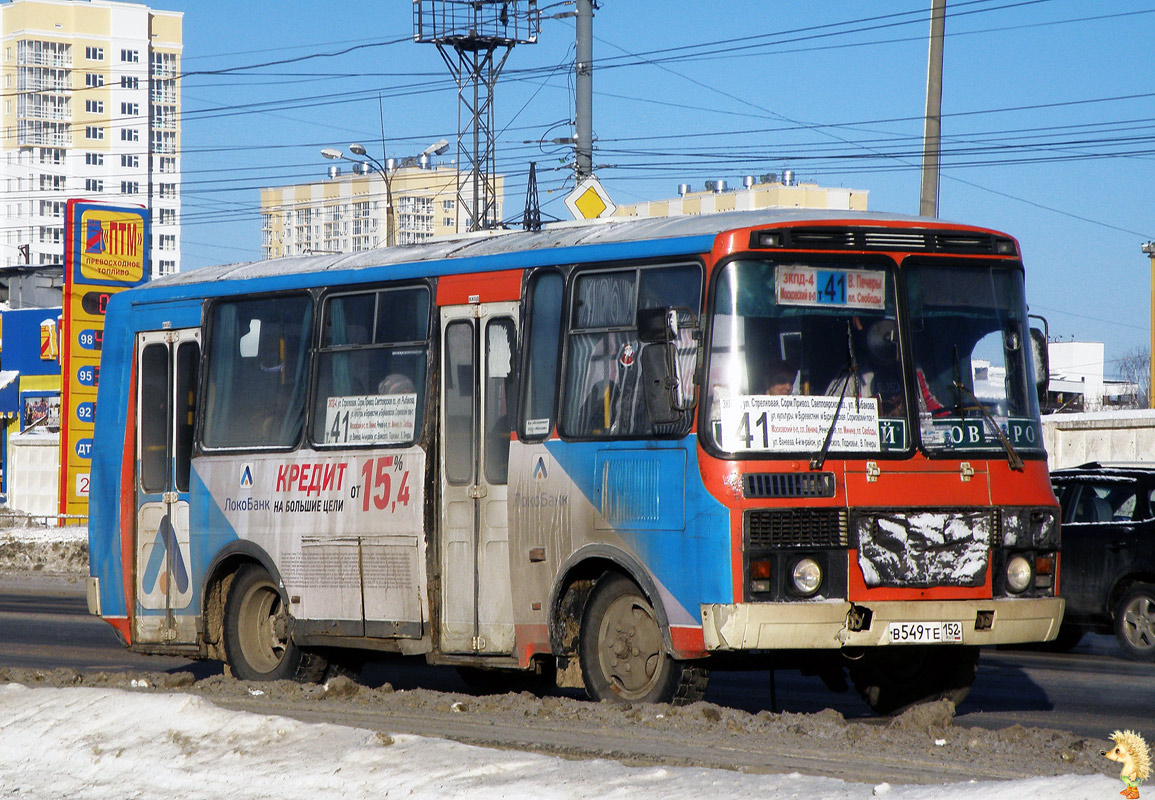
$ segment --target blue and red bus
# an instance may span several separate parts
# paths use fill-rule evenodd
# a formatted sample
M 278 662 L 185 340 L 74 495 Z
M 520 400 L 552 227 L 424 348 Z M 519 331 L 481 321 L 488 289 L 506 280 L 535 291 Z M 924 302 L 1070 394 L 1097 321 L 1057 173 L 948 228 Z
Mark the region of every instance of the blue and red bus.
M 224 660 L 239 679 L 314 678 L 376 652 L 418 656 L 440 665 L 548 674 L 597 698 L 646 703 L 701 698 L 711 666 L 793 665 L 845 684 L 847 675 L 872 709 L 885 713 L 940 696 L 960 701 L 974 680 L 980 646 L 1054 639 L 1064 607 L 1058 595 L 1059 517 L 1041 442 L 1036 367 L 1018 242 L 996 231 L 920 218 L 868 213 L 770 210 L 666 219 L 625 220 L 486 234 L 350 254 L 301 257 L 197 269 L 118 294 L 107 308 L 91 487 L 89 604 L 134 651 Z

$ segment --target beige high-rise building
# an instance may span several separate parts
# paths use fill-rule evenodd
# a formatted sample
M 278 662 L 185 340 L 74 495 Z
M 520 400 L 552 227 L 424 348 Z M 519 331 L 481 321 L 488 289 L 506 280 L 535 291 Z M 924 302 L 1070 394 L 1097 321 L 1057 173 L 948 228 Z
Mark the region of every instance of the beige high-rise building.
M 104 0 L 13 0 L 0 3 L 0 78 L 3 100 L 2 136 L 0 142 L 0 208 L 4 213 L 0 236 L 0 266 L 63 264 L 65 201 L 80 197 L 116 205 L 144 205 L 152 210 L 151 268 L 153 277 L 180 271 L 180 76 L 183 13 L 154 10 L 142 4 Z
M 408 159 L 413 165 L 390 167 L 386 173 L 364 169 L 358 163 L 329 168 L 328 177 L 316 182 L 261 189 L 262 245 L 265 258 L 318 253 L 343 253 L 360 251 L 396 244 L 411 244 L 437 236 L 467 231 L 469 226 L 468 210 L 459 206 L 457 184 L 459 174 L 455 167 L 418 165 L 417 159 Z M 501 219 L 504 178 L 495 175 L 497 214 Z M 461 195 L 472 197 L 471 185 L 467 183 Z
M 786 171 L 781 178 L 774 174 L 746 178 L 738 187 L 727 187 L 723 181 L 708 181 L 704 190 L 693 191 L 686 184 L 681 187 L 677 198 L 617 206 L 616 216 L 639 217 L 660 217 L 761 209 L 766 208 L 797 208 L 866 211 L 868 191 L 833 187 L 823 187 L 817 184 L 797 182 L 792 172 Z

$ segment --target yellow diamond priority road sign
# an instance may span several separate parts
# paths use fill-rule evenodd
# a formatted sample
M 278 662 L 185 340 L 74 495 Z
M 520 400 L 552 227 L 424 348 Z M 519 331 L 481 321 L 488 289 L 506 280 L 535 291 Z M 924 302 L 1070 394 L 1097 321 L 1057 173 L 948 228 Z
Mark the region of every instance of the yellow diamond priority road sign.
M 580 181 L 574 190 L 565 198 L 564 202 L 575 219 L 593 219 L 612 216 L 616 210 L 616 206 L 610 199 L 608 195 L 598 180 L 591 176 Z

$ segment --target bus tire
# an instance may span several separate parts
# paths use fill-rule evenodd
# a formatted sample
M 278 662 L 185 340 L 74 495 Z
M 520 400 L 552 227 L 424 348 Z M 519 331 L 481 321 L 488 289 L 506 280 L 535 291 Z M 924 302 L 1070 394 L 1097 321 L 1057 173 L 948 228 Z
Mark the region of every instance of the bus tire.
M 848 670 L 856 691 L 876 714 L 895 715 L 913 706 L 943 699 L 949 700 L 957 706 L 968 694 L 976 676 L 979 651 L 977 647 L 963 647 L 951 645 L 877 647 L 849 666 Z
M 328 662 L 319 654 L 303 650 L 294 644 L 288 633 L 288 615 L 280 589 L 264 569 L 249 563 L 239 569 L 230 587 L 224 610 L 224 644 L 226 659 L 234 676 L 241 680 L 262 681 L 289 679 L 305 682 L 316 682 L 324 677 Z
M 1128 658 L 1139 661 L 1155 661 L 1155 585 L 1144 583 L 1135 583 L 1129 588 L 1117 607 L 1114 621 L 1116 637 L 1124 653 Z
M 579 644 L 579 656 L 586 693 L 594 701 L 608 700 L 619 703 L 688 703 L 701 699 L 705 692 L 707 670 L 673 658 L 665 650 L 661 629 L 654 609 L 638 587 L 626 577 L 616 574 L 607 574 L 595 584 L 583 615 Z

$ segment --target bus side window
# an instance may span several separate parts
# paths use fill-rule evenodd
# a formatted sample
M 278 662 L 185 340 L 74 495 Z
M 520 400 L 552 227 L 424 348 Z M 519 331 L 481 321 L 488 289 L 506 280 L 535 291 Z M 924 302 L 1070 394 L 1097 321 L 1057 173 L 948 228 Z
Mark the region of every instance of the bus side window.
M 291 447 L 298 439 L 304 422 L 308 352 L 312 315 L 312 300 L 304 294 L 223 301 L 214 305 L 209 329 L 208 372 L 203 440 L 206 447 Z M 253 398 L 262 399 L 255 408 Z
M 561 428 L 567 436 L 606 437 L 679 434 L 689 431 L 690 415 L 675 424 L 655 425 L 649 418 L 642 389 L 640 357 L 641 344 L 637 330 L 637 309 L 672 308 L 689 309 L 694 315 L 700 311 L 702 272 L 697 263 L 585 273 L 576 276 L 567 334 L 567 369 L 565 397 Z M 679 379 L 692 380 L 695 343 L 688 333 L 676 343 Z M 683 383 L 683 395 L 691 394 Z
M 485 329 L 486 362 L 485 403 L 486 407 L 484 419 L 486 424 L 484 450 L 486 480 L 491 484 L 499 485 L 507 483 L 512 416 L 510 407 L 515 384 L 513 366 L 516 349 L 516 335 L 512 318 L 497 318 L 488 322 Z
M 520 435 L 521 440 L 539 440 L 549 436 L 552 431 L 557 398 L 563 294 L 563 280 L 559 272 L 537 272 L 531 279 L 527 295 L 529 302 L 527 329 L 522 336 L 527 350 L 523 381 Z
M 318 351 L 311 440 L 318 445 L 409 445 L 421 435 L 428 341 L 430 298 L 425 286 L 406 286 L 330 295 L 323 306 L 322 340 Z

